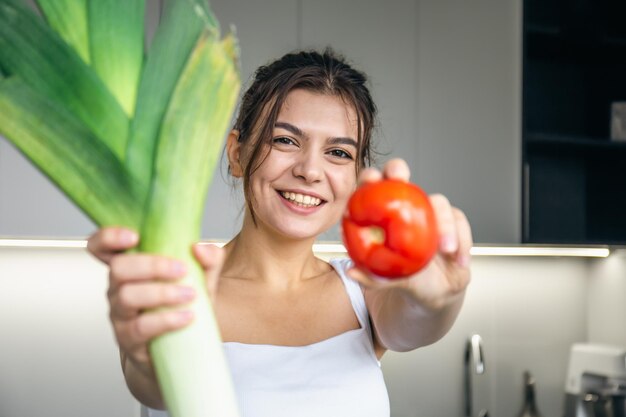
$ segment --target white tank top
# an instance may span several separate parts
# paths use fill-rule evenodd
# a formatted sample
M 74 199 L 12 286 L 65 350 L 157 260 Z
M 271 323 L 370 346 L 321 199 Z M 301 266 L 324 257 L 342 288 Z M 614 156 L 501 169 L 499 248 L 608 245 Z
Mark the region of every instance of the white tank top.
M 365 300 L 360 285 L 346 276 L 344 271 L 352 265 L 350 259 L 337 259 L 330 262 L 341 277 L 360 325 L 359 329 L 351 330 L 325 340 L 310 345 L 293 347 L 287 346 L 247 344 L 235 342 L 227 342 L 223 344 L 232 375 L 241 417 L 386 417 L 390 415 L 388 395 L 379 362 L 376 357 L 372 341 L 372 332 Z M 142 407 L 142 417 L 167 417 L 168 413 Z

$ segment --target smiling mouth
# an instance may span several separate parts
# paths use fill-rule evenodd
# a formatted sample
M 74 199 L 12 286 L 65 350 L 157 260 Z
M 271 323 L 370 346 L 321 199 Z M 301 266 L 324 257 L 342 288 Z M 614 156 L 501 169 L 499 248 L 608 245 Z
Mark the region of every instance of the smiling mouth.
M 284 198 L 297 206 L 309 208 L 312 207 L 316 207 L 322 204 L 324 201 L 318 198 L 307 195 L 296 193 L 291 192 L 279 191 L 279 194 Z

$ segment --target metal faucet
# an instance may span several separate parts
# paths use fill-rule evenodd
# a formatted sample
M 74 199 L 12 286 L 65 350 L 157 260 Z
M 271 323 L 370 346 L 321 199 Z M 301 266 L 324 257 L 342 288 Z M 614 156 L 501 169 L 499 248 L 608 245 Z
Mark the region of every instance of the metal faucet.
M 482 344 L 482 340 L 481 336 L 476 333 L 469 337 L 465 345 L 464 360 L 464 417 L 473 417 L 472 390 L 471 378 L 472 368 L 476 375 L 482 375 L 485 371 L 485 365 Z M 488 412 L 485 410 L 481 410 L 478 415 L 478 417 L 488 417 Z

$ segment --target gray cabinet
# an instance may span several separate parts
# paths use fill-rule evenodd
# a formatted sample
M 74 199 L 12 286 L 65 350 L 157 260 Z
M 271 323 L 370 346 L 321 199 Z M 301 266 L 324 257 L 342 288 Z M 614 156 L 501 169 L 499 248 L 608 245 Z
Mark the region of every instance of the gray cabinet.
M 465 211 L 472 225 L 476 241 L 483 243 L 518 243 L 521 239 L 521 136 L 520 132 L 521 92 L 521 2 L 516 0 L 446 1 L 425 1 L 419 1 L 417 44 L 418 55 L 417 84 L 417 126 L 418 149 L 417 178 L 430 190 L 444 193 L 454 203 Z

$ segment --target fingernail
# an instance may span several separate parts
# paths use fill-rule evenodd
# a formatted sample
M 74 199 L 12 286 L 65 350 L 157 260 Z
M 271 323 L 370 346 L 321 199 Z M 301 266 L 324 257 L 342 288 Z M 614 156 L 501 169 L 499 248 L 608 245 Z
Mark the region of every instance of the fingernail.
M 130 245 L 135 244 L 138 240 L 138 234 L 130 230 L 122 230 L 119 237 L 122 243 L 126 245 Z
M 185 301 L 189 301 L 193 299 L 194 298 L 196 293 L 194 288 L 187 286 L 179 286 L 178 289 L 178 294 L 181 300 Z
M 184 324 L 189 322 L 193 319 L 194 315 L 193 311 L 189 310 L 178 310 L 176 314 L 175 319 L 178 324 Z
M 464 268 L 468 268 L 470 265 L 471 260 L 471 256 L 469 255 L 460 255 L 457 261 L 459 265 L 460 266 Z
M 450 235 L 449 235 L 442 237 L 441 244 L 441 250 L 446 253 L 451 253 L 456 251 L 457 249 L 457 241 L 455 237 Z
M 184 275 L 186 271 L 186 267 L 185 264 L 179 261 L 173 261 L 171 264 L 171 271 L 177 276 Z

